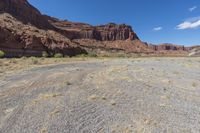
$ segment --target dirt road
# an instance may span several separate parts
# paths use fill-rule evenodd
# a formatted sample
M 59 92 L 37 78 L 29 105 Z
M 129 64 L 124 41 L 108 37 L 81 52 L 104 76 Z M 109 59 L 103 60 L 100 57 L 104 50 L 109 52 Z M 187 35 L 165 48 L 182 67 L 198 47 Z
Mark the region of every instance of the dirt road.
M 170 132 L 183 133 L 193 133 L 200 132 L 200 58 L 145 58 L 141 59 L 118 59 L 96 60 L 86 61 L 74 63 L 59 64 L 51 66 L 30 69 L 13 75 L 0 80 L 0 133 L 65 133 L 113 133 L 130 133 L 134 132 L 139 133 L 158 133 L 162 132 L 166 133 Z

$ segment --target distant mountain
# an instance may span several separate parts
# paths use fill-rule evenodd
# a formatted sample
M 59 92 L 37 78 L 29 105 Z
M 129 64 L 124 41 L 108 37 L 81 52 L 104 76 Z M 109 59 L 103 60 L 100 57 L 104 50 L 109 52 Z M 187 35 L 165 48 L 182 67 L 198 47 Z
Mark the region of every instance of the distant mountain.
M 123 24 L 117 25 L 119 24 L 111 23 L 105 25 L 93 26 L 88 24 L 61 20 L 46 15 L 42 15 L 36 8 L 29 4 L 27 0 L 1 0 L 0 3 L 0 50 L 5 51 L 7 56 L 41 56 L 43 51 L 45 51 L 52 55 L 56 53 L 61 53 L 72 56 L 78 54 L 89 53 L 91 52 L 96 54 L 109 53 L 115 53 L 119 52 L 126 53 L 135 53 L 156 54 L 163 53 L 167 54 L 172 52 L 179 53 L 187 54 L 190 49 L 183 46 L 179 46 L 170 44 L 163 44 L 158 46 L 142 42 L 137 35 L 133 30 L 131 26 Z

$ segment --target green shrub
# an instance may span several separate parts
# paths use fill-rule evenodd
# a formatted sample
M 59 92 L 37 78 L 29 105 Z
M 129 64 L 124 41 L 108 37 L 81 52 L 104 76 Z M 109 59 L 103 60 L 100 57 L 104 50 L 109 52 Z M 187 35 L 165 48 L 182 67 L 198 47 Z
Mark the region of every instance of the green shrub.
M 70 58 L 70 56 L 68 55 L 63 56 L 66 58 Z
M 9 60 L 9 63 L 17 64 L 17 60 L 14 58 L 13 58 Z
M 34 65 L 39 64 L 39 61 L 37 60 L 32 60 L 32 64 Z
M 110 55 L 108 54 L 101 54 L 100 57 L 110 57 Z
M 77 57 L 97 57 L 97 54 L 92 52 L 91 52 L 87 54 L 81 54 L 75 56 Z
M 54 58 L 63 58 L 64 57 L 62 53 L 56 53 L 55 55 L 54 53 Z
M 97 54 L 92 52 L 93 53 L 88 53 L 87 56 L 90 57 L 97 57 Z
M 22 56 L 21 58 L 22 60 L 26 60 L 28 58 L 26 56 Z
M 81 57 L 87 57 L 87 54 L 79 54 L 74 57 L 76 57 L 80 58 Z
M 5 55 L 5 51 L 4 53 L 1 49 L 0 52 L 0 58 L 3 58 Z
M 120 53 L 115 56 L 121 58 L 127 57 L 126 56 L 126 55 L 122 53 L 120 55 Z
M 49 57 L 49 54 L 45 51 L 42 52 L 42 57 L 46 57 L 45 58 Z
M 39 64 L 39 62 L 37 58 L 35 57 L 30 57 L 31 64 L 35 65 L 38 64 Z

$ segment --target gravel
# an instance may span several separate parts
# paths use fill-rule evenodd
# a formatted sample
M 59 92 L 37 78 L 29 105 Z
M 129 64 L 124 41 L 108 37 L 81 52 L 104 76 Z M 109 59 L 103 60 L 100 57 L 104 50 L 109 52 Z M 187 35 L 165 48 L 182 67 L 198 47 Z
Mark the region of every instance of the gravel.
M 169 132 L 184 133 L 182 132 L 193 133 L 200 132 L 200 58 L 139 58 L 137 59 L 108 59 L 96 60 L 73 63 L 57 64 L 57 65 L 31 69 L 23 72 L 12 75 L 0 80 L 0 132 L 3 133 L 59 133 L 104 133 L 130 133 L 134 132 L 151 133 Z

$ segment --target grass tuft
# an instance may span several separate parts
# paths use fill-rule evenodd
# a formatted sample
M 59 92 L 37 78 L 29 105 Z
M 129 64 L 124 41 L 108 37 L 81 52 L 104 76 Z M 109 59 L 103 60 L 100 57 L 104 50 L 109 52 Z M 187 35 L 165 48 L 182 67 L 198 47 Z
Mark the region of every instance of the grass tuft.
M 111 102 L 111 105 L 115 106 L 116 104 L 117 103 L 113 100 L 111 100 L 110 104 Z
M 56 53 L 54 56 L 54 58 L 63 58 L 65 56 L 61 53 Z
M 94 94 L 90 96 L 87 98 L 90 100 L 95 100 L 99 97 L 98 96 Z
M 58 97 L 63 95 L 59 93 L 53 93 L 51 94 L 42 94 L 41 93 L 40 98 L 50 99 L 48 98 L 53 98 Z
M 55 109 L 55 110 L 49 113 L 50 117 L 52 117 L 60 113 L 61 112 L 57 109 Z
M 192 85 L 193 87 L 197 87 L 197 83 L 193 82 Z
M 43 127 L 40 131 L 40 133 L 46 133 L 47 132 L 47 128 L 45 127 Z

